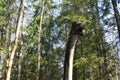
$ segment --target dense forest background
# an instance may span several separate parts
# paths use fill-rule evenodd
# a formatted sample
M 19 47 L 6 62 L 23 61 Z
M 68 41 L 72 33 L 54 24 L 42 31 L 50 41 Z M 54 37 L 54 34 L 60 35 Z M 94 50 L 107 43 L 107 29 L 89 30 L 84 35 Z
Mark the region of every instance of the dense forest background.
M 63 80 L 63 67 L 65 54 L 66 44 L 71 27 L 71 21 L 77 21 L 86 22 L 85 31 L 85 36 L 80 36 L 76 46 L 74 58 L 73 80 L 120 80 L 120 63 L 119 59 L 120 59 L 119 55 L 120 51 L 120 8 L 119 4 L 120 0 L 0 0 L 0 80 L 14 80 Z

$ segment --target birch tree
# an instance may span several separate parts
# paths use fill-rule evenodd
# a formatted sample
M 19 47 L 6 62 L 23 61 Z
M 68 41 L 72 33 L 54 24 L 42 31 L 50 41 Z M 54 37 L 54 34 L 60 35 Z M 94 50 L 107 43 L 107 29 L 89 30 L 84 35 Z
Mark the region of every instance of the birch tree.
M 112 0 L 113 9 L 114 11 L 114 15 L 116 20 L 118 31 L 119 37 L 120 39 L 120 17 L 119 12 L 117 8 L 117 4 L 115 0 Z
M 21 2 L 18 14 L 17 25 L 16 24 L 17 29 L 16 30 L 15 41 L 14 46 L 11 53 L 10 57 L 10 61 L 9 62 L 7 75 L 6 80 L 10 80 L 10 79 L 12 68 L 13 61 L 16 49 L 17 49 L 18 43 L 19 34 L 21 25 L 22 18 L 24 10 L 24 6 L 25 0 L 21 0 Z
M 10 53 L 9 55 L 10 47 L 11 47 L 10 44 L 11 33 L 10 32 L 11 27 L 10 22 L 11 16 L 13 5 L 14 0 L 11 0 L 7 2 L 9 3 L 7 9 L 8 7 L 7 20 L 8 20 L 7 23 L 6 38 L 6 61 L 7 65 L 6 65 L 8 68 L 9 57 Z
M 119 42 L 120 40 L 120 16 L 117 6 L 117 2 L 115 0 L 111 0 L 112 2 L 114 12 L 114 16 L 116 20 L 117 27 L 119 36 Z M 117 75 L 116 79 L 118 80 L 120 78 L 119 73 L 118 67 L 119 69 L 120 67 L 119 63 L 120 64 L 119 62 L 116 69 L 116 77 Z M 117 55 L 118 61 L 120 61 L 118 52 Z M 118 4 L 119 2 L 119 0 L 118 0 Z
M 23 51 L 23 37 L 24 31 L 21 31 L 20 34 L 20 44 L 19 49 L 20 47 L 19 54 L 18 67 L 18 80 L 21 80 L 21 69 L 22 71 L 21 66 L 22 68 L 21 63 L 24 56 Z M 25 23 L 24 25 L 25 21 L 25 9 L 23 15 L 22 19 L 23 17 L 22 25 L 22 29 L 24 29 Z

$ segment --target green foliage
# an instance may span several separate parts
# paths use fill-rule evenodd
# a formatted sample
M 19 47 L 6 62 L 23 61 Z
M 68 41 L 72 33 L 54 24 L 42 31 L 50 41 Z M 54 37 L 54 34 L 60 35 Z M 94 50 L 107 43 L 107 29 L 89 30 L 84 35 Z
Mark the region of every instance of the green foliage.
M 7 21 L 5 17 L 1 16 L 0 17 L 0 23 L 4 25 L 8 24 L 7 23 Z
M 1 6 L 0 7 L 0 11 L 5 12 L 7 10 Z
M 5 53 L 6 53 L 6 52 L 5 48 L 0 47 L 0 54 Z
M 73 22 L 75 21 L 76 22 L 80 23 L 81 22 L 90 23 L 89 19 L 88 21 L 84 16 L 81 16 L 77 14 L 70 14 L 66 16 L 63 16 L 63 19 Z

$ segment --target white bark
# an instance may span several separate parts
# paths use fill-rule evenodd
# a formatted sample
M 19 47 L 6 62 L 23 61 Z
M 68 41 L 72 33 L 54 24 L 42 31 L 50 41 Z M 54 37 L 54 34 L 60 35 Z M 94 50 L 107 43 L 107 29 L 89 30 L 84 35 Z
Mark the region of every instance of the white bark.
M 21 74 L 21 63 L 24 56 L 23 53 L 23 46 L 22 48 L 23 44 L 23 41 L 22 36 L 24 31 L 21 31 L 20 34 L 20 41 L 21 39 L 20 46 L 20 50 L 19 54 L 18 67 L 18 80 L 20 80 Z M 24 30 L 24 25 L 25 21 L 24 23 L 25 19 L 24 17 L 25 15 L 25 10 L 23 14 L 23 16 L 22 27 Z
M 84 35 L 83 31 L 85 26 L 85 23 L 84 22 L 80 23 L 74 22 L 73 21 L 72 26 L 69 36 L 66 46 L 65 60 L 64 63 L 64 75 L 63 80 L 72 80 L 73 68 L 73 62 L 75 47 L 76 43 L 78 39 L 78 36 L 83 36 Z
M 74 41 L 73 40 L 74 44 L 71 50 L 70 49 L 70 54 L 69 65 L 69 69 L 68 76 L 69 76 L 68 80 L 72 80 L 73 72 L 73 61 L 74 57 L 75 45 L 77 40 L 75 39 L 73 39 Z
M 7 19 L 7 24 L 6 37 L 6 66 L 8 67 L 9 60 L 9 56 L 10 46 L 11 48 L 10 43 L 10 36 L 11 38 L 10 33 L 11 35 L 10 31 L 10 27 L 11 29 L 10 24 L 11 14 L 13 6 L 13 0 L 7 2 L 10 3 L 8 5 L 10 6 L 8 6 Z
M 73 62 L 74 56 L 75 46 L 78 39 L 78 35 L 73 35 L 69 36 L 69 37 L 66 47 L 67 45 L 65 57 L 64 72 L 64 79 L 62 80 L 73 80 Z
M 18 64 L 18 80 L 20 80 L 21 74 L 21 62 L 23 58 L 23 55 L 22 51 L 20 51 Z
M 12 68 L 13 61 L 16 49 L 17 49 L 18 41 L 19 34 L 20 30 L 21 23 L 24 10 L 24 6 L 25 0 L 21 0 L 21 2 L 18 14 L 18 18 L 16 27 L 17 27 L 15 38 L 15 42 L 12 52 L 10 56 L 10 61 L 9 62 L 7 75 L 6 80 L 10 80 L 10 79 Z

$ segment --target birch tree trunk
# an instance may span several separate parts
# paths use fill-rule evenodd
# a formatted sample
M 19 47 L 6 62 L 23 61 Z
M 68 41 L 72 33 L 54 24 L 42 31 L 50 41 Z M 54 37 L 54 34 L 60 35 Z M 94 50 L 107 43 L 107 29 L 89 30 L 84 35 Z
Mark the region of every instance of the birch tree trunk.
M 20 47 L 19 54 L 18 67 L 18 79 L 16 80 L 21 80 L 21 63 L 24 56 L 23 53 L 23 36 L 22 38 L 23 34 L 24 31 L 21 31 L 20 34 L 20 44 L 19 49 Z M 24 29 L 25 24 L 24 26 L 25 21 L 24 23 L 25 19 L 25 11 L 24 9 L 23 18 L 22 25 L 22 29 Z
M 11 13 L 13 5 L 13 0 L 9 0 L 11 1 L 8 1 L 9 5 L 8 7 L 7 20 L 8 20 L 7 23 L 6 38 L 6 67 L 8 67 L 9 60 L 9 56 L 10 42 L 10 35 L 11 37 L 10 28 L 11 28 L 10 25 L 11 27 L 10 23 Z
M 5 67 L 5 71 L 6 70 L 4 74 L 6 75 L 4 76 L 2 77 L 6 78 L 6 76 L 8 65 L 9 61 L 10 47 L 10 37 L 11 31 L 10 33 L 11 24 L 10 26 L 11 13 L 12 9 L 13 5 L 12 7 L 13 3 L 13 0 L 9 0 L 11 1 L 8 1 L 8 5 L 7 10 L 8 8 L 7 15 L 7 23 L 6 36 L 6 53 L 5 57 L 6 55 L 5 64 L 6 62 L 4 69 Z
M 23 42 L 21 40 L 20 47 L 19 57 L 18 66 L 18 79 L 16 80 L 21 80 L 21 64 L 23 57 L 23 52 L 22 54 L 23 50 L 22 52 L 22 46 Z
M 117 3 L 116 0 L 111 0 L 112 2 L 114 13 L 114 15 L 115 17 L 118 30 L 119 38 L 119 42 L 120 40 L 120 15 L 117 7 Z M 119 80 L 120 78 L 120 74 L 119 76 L 120 70 L 119 72 L 120 64 L 120 63 L 118 63 L 116 71 L 116 77 L 117 75 L 116 79 L 117 78 L 116 80 L 118 79 Z M 120 61 L 119 54 L 117 53 L 118 60 Z
M 41 39 L 42 27 L 43 15 L 44 10 L 44 6 L 45 0 L 43 0 L 42 3 L 42 9 L 41 13 L 40 17 L 41 15 L 40 20 L 40 25 L 38 31 L 39 35 L 38 36 L 38 69 L 37 76 L 37 80 L 41 80 L 39 79 L 40 77 L 40 70 L 41 58 Z
M 6 80 L 10 80 L 10 79 L 12 68 L 13 61 L 16 49 L 17 49 L 18 41 L 19 34 L 20 30 L 21 23 L 24 10 L 24 6 L 25 0 L 21 0 L 21 2 L 18 14 L 18 18 L 16 27 L 17 27 L 15 38 L 15 42 L 14 46 L 12 50 L 12 52 L 10 56 L 10 61 L 9 62 L 7 75 Z
M 112 0 L 113 10 L 114 10 L 114 14 L 116 21 L 118 30 L 119 38 L 120 40 L 120 17 L 119 12 L 117 8 L 117 5 L 116 0 Z
M 73 72 L 73 62 L 75 47 L 76 43 L 78 39 L 79 34 L 80 35 L 83 35 L 83 32 L 84 24 L 73 22 L 71 31 L 70 32 L 67 44 L 66 45 L 65 61 L 64 62 L 64 76 L 63 80 L 72 80 L 73 76 L 72 78 Z

